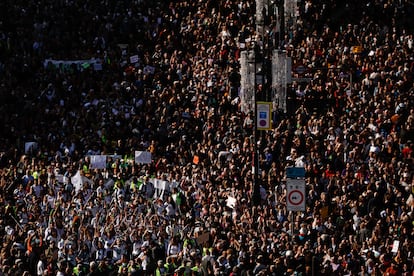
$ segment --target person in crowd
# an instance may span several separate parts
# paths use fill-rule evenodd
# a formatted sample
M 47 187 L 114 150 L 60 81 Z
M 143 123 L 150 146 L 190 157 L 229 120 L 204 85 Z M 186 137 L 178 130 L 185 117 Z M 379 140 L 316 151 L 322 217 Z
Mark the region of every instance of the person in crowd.
M 88 1 L 81 5 L 75 1 L 42 1 L 7 2 L 0 6 L 4 15 L 0 22 L 0 167 L 1 275 L 332 275 L 412 275 L 414 271 L 414 142 L 414 82 L 413 7 L 409 1 L 298 1 L 291 15 L 280 16 L 281 5 L 269 6 L 262 12 L 263 22 L 257 19 L 256 2 L 238 0 L 216 1 Z M 271 129 L 255 132 L 254 110 L 243 110 L 241 56 L 245 49 L 255 50 L 265 66 L 272 50 L 284 51 L 292 61 L 292 82 L 287 85 L 287 109 L 273 102 Z M 288 211 L 286 205 L 287 166 L 305 167 L 306 209 L 299 212 Z M 277 92 L 268 73 L 267 81 L 254 88 L 259 98 Z

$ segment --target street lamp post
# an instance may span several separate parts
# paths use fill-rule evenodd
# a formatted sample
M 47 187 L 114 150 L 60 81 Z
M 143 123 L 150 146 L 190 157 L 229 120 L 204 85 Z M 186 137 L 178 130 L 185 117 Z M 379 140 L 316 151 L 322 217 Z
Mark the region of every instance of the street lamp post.
M 257 34 L 262 34 L 261 41 L 253 41 L 252 47 L 241 52 L 240 60 L 241 88 L 240 93 L 241 107 L 241 111 L 245 113 L 252 113 L 253 124 L 252 141 L 253 145 L 252 160 L 253 188 L 252 200 L 254 205 L 259 205 L 261 200 L 260 193 L 261 180 L 259 176 L 259 149 L 258 143 L 262 128 L 258 129 L 258 101 L 270 101 L 277 102 L 281 107 L 285 109 L 285 99 L 283 87 L 286 82 L 286 75 L 289 75 L 289 66 L 285 67 L 287 58 L 284 57 L 277 59 L 277 65 L 274 64 L 275 60 L 271 57 L 276 54 L 268 47 L 278 47 L 279 51 L 277 51 L 279 57 L 283 47 L 282 42 L 284 38 L 285 30 L 284 0 L 256 0 L 256 16 L 255 25 Z M 277 9 L 277 23 L 279 23 L 279 30 L 278 43 L 265 41 L 266 29 L 266 23 L 269 23 L 268 17 L 271 10 L 276 13 L 275 6 Z M 276 88 L 275 84 L 279 84 L 281 88 Z M 261 90 L 257 89 L 261 84 Z M 277 40 L 276 35 L 273 39 Z M 276 75 L 280 77 L 275 78 Z
M 258 82 L 257 69 L 257 47 L 254 46 L 241 52 L 240 59 L 241 88 L 240 93 L 241 107 L 241 111 L 246 114 L 251 114 L 251 118 L 253 122 L 251 137 L 252 149 L 252 183 L 253 189 L 252 200 L 253 204 L 258 205 L 260 202 L 260 187 L 258 174 L 259 168 L 259 157 L 257 143 L 257 86 Z
M 253 107 L 253 122 L 252 141 L 253 147 L 252 160 L 253 188 L 252 201 L 255 206 L 259 205 L 261 200 L 260 195 L 260 185 L 259 172 L 260 168 L 259 163 L 258 133 L 257 122 L 257 112 L 258 90 L 258 85 L 263 85 L 264 81 L 264 76 L 262 76 L 260 72 L 262 70 L 258 66 L 258 52 L 256 47 L 248 51 L 247 59 L 248 67 L 248 72 L 247 72 L 250 83 L 250 89 L 252 89 L 252 92 L 250 100 L 251 102 L 250 106 Z
M 285 33 L 285 15 L 284 4 L 284 0 L 277 0 L 278 11 L 280 27 L 279 28 L 279 41 L 278 43 L 279 49 L 282 49 L 283 45 L 281 45 L 281 43 L 284 39 Z

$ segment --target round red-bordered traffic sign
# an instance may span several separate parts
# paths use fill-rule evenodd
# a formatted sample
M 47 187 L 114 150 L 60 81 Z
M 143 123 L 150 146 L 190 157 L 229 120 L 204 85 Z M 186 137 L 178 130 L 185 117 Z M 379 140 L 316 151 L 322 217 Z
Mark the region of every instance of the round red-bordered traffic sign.
M 289 204 L 296 206 L 301 205 L 303 203 L 304 199 L 304 194 L 299 190 L 293 190 L 288 194 L 288 198 Z M 296 199 L 296 196 L 300 197 L 299 198 L 299 200 Z
M 265 120 L 260 120 L 259 123 L 260 126 L 263 127 L 267 125 L 267 121 Z

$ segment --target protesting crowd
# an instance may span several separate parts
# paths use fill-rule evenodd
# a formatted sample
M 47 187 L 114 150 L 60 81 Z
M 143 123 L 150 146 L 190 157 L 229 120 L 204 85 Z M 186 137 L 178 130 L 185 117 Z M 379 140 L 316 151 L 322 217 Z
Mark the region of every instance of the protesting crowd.
M 167 1 L 124 0 L 116 1 L 5 1 L 1 4 L 0 33 L 0 121 L 2 128 L 0 139 L 0 275 L 156 275 L 414 275 L 414 182 L 413 178 L 414 118 L 414 84 L 413 5 L 409 0 L 343 1 L 298 1 L 294 16 L 281 25 L 277 1 L 264 15 L 265 32 L 255 26 L 256 2 L 247 0 Z M 240 111 L 242 93 L 239 57 L 252 44 L 263 54 L 268 47 L 282 51 L 292 60 L 292 80 L 287 89 L 287 111 L 273 104 L 271 130 L 255 131 L 253 113 Z M 306 188 L 305 211 L 287 210 L 287 167 L 304 167 Z

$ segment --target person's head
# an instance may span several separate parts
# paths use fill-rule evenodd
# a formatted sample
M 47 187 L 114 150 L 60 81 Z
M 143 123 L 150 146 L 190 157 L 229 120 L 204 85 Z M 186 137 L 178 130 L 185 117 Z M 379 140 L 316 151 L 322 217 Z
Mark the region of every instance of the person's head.
M 51 248 L 55 248 L 56 247 L 56 243 L 55 240 L 51 240 L 49 243 L 49 247 Z
M 164 261 L 162 260 L 158 260 L 157 263 L 158 268 L 159 267 L 163 267 L 164 265 Z
M 95 261 L 91 261 L 89 265 L 89 271 L 92 272 L 96 271 L 96 270 L 98 266 L 96 262 Z

